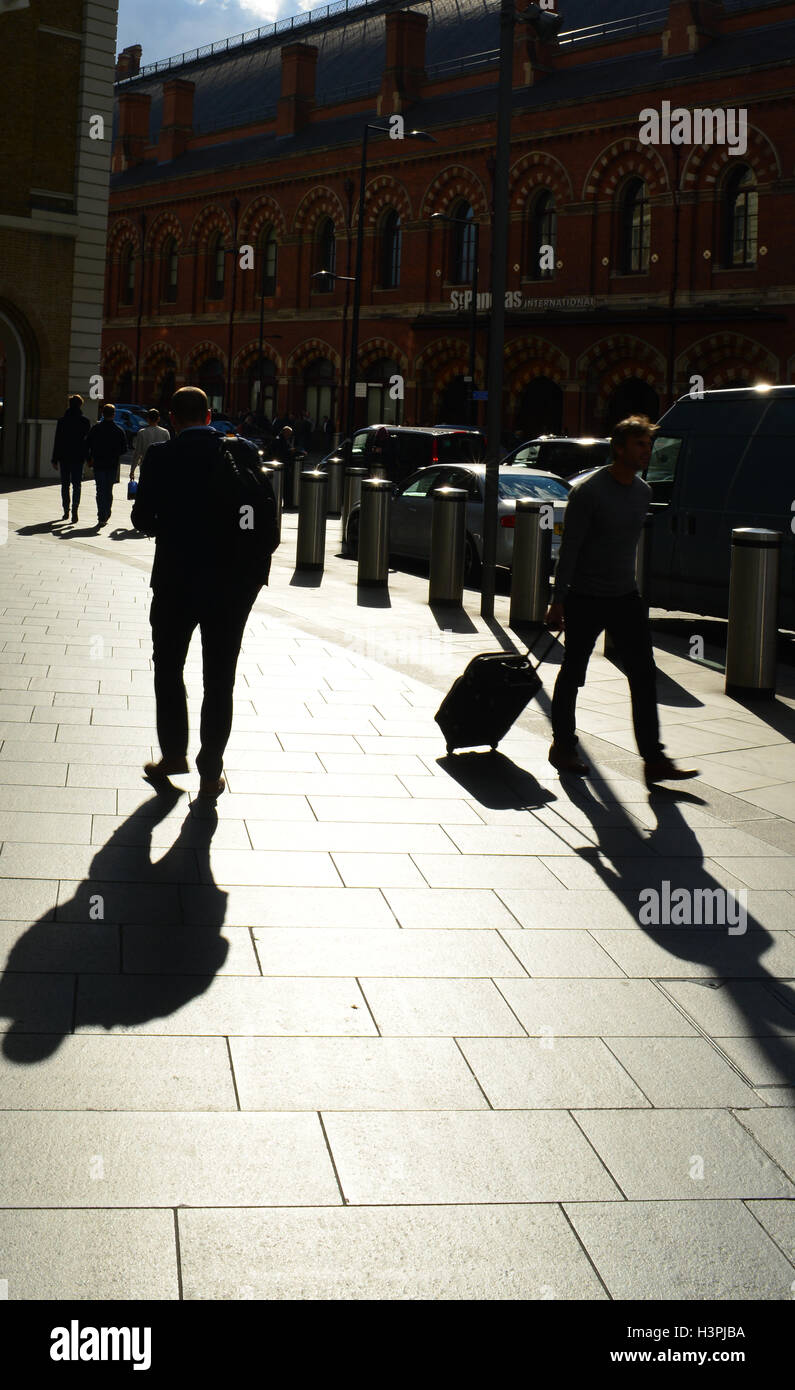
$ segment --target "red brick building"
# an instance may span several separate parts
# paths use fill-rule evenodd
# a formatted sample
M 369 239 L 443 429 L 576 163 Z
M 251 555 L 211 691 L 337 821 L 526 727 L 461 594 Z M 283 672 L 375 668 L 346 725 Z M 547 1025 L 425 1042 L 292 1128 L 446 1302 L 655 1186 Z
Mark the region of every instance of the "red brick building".
M 387 127 L 394 112 L 434 142 L 370 133 L 364 213 L 364 262 L 357 380 L 368 383 L 356 420 L 459 421 L 466 417 L 471 315 L 465 304 L 477 248 L 480 292 L 489 290 L 499 5 L 481 0 L 417 0 L 411 11 L 377 0 L 329 17 L 323 10 L 204 51 L 139 70 L 140 50 L 127 49 L 118 62 L 103 361 L 107 398 L 163 402 L 178 384 L 201 384 L 224 412 L 256 408 L 262 383 L 266 412 L 343 416 L 350 322 L 348 281 L 316 278 L 321 269 L 353 275 L 361 143 L 365 124 Z M 795 221 L 791 61 L 795 48 L 795 2 L 786 0 L 669 0 L 665 8 L 638 15 L 644 0 L 602 0 L 598 25 L 588 0 L 559 0 L 562 22 L 557 39 L 539 41 L 533 24 L 518 14 L 514 52 L 508 272 L 503 417 L 506 430 L 600 433 L 633 408 L 657 415 L 699 375 L 707 387 L 793 381 L 795 280 L 788 231 Z M 490 313 L 485 301 L 477 316 L 474 387 L 483 389 Z M 695 117 L 685 144 L 666 143 L 665 102 Z M 639 138 L 649 110 L 664 115 L 657 144 Z M 397 374 L 404 380 L 404 400 L 392 401 L 387 383 Z

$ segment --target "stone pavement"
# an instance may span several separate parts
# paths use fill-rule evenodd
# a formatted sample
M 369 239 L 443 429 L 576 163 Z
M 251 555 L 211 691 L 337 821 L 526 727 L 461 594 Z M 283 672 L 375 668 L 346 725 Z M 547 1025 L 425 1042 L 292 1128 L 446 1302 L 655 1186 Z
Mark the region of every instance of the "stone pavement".
M 435 618 L 427 606 L 427 578 L 394 574 L 389 597 L 357 604 L 354 566 L 336 557 L 332 522 L 323 585 L 292 574 L 294 519 L 248 628 L 238 674 L 235 723 L 225 762 L 229 788 L 213 814 L 195 805 L 196 773 L 159 798 L 141 778 L 141 763 L 156 753 L 148 617 L 151 542 L 131 533 L 118 486 L 112 528 L 95 533 L 89 484 L 77 526 L 61 526 L 58 487 L 30 483 L 11 491 L 9 541 L 0 548 L 0 1013 L 5 1031 L 0 1059 L 0 1275 L 11 1299 L 790 1299 L 795 1276 L 792 1131 L 795 945 L 795 682 L 785 668 L 776 704 L 755 710 L 725 697 L 715 664 L 687 660 L 664 635 L 658 649 L 664 737 L 671 756 L 697 759 L 704 775 L 681 790 L 648 794 L 638 777 L 623 676 L 602 656 L 593 659 L 579 721 L 595 773 L 584 784 L 564 785 L 546 762 L 548 704 L 556 657 L 544 667 L 545 691 L 495 755 L 447 757 L 432 715 L 470 652 L 507 643 L 505 595 L 489 632 L 470 593 L 465 616 Z M 747 929 L 641 921 L 640 895 L 678 890 L 747 890 Z M 188 679 L 193 730 L 200 696 L 199 646 L 191 647 Z

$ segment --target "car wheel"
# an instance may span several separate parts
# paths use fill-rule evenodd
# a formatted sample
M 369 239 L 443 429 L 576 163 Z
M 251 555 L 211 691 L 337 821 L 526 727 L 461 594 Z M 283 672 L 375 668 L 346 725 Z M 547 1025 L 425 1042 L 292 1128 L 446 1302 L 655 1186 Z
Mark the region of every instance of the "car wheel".
M 465 582 L 469 584 L 476 584 L 480 579 L 482 571 L 482 565 L 472 535 L 467 533 L 465 541 L 465 551 L 464 568 Z
M 359 527 L 359 515 L 357 511 L 349 519 L 346 530 L 346 542 L 349 557 L 355 560 L 358 559 Z

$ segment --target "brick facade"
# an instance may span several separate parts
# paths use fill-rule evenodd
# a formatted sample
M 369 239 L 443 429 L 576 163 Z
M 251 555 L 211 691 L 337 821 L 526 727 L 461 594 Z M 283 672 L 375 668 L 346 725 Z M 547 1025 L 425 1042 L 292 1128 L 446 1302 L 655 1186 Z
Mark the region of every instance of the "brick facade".
M 101 322 L 112 120 L 112 84 L 117 0 L 31 0 L 29 7 L 2 14 L 2 50 L 14 60 L 4 64 L 0 106 L 0 347 L 0 397 L 4 403 L 0 470 L 6 474 L 48 475 L 54 426 L 72 390 L 87 396 L 89 374 L 99 371 Z M 105 123 L 104 140 L 89 138 L 89 116 L 101 113 Z
M 429 217 L 471 208 L 479 229 L 479 290 L 488 293 L 496 65 L 464 61 L 450 74 L 424 70 L 425 14 L 414 14 L 387 6 L 368 23 L 385 26 L 384 61 L 369 96 L 316 101 L 316 84 L 322 81 L 323 29 L 309 24 L 300 41 L 281 48 L 281 82 L 275 107 L 245 124 L 194 120 L 210 65 L 215 91 L 223 90 L 230 56 L 178 64 L 162 79 L 133 75 L 117 85 L 117 123 L 107 263 L 103 360 L 107 394 L 163 404 L 174 385 L 201 383 L 226 412 L 250 408 L 259 387 L 260 284 L 267 268 L 258 238 L 267 224 L 277 245 L 277 274 L 264 295 L 262 350 L 269 412 L 329 411 L 339 424 L 346 366 L 346 285 L 310 279 L 323 266 L 324 224 L 335 227 L 337 274 L 353 274 L 361 133 L 366 122 L 384 126 L 394 111 L 434 136 L 433 144 L 369 134 L 358 379 L 371 382 L 369 400 L 357 400 L 357 424 L 391 410 L 383 385 L 395 371 L 406 380 L 402 419 L 423 424 L 465 416 L 471 316 L 465 304 L 471 266 L 464 248 L 455 271 L 454 227 Z M 699 375 L 710 388 L 736 382 L 790 382 L 794 281 L 785 228 L 795 217 L 792 127 L 786 70 L 778 60 L 795 32 L 795 4 L 724 9 L 718 1 L 670 0 L 667 17 L 570 39 L 541 43 L 519 16 L 515 47 L 503 421 L 525 437 L 546 428 L 599 434 L 632 408 L 658 414 Z M 666 100 L 674 107 L 746 108 L 747 152 L 732 154 L 725 145 L 649 145 L 639 141 L 639 113 Z M 726 219 L 744 168 L 759 213 L 756 241 L 747 236 L 746 264 L 733 264 L 737 234 Z M 541 195 L 555 200 L 554 270 L 541 277 L 535 258 Z M 387 217 L 400 216 L 400 284 L 385 285 Z M 477 319 L 475 386 L 484 388 L 489 314 L 484 302 Z M 632 266 L 632 225 L 626 206 L 633 179 L 645 185 L 646 205 L 636 212 L 639 265 Z M 254 268 L 240 269 L 239 252 L 254 245 Z M 251 50 L 278 50 L 276 38 L 258 40 Z M 351 75 L 364 64 L 348 41 Z M 152 118 L 155 101 L 161 104 L 160 128 Z M 223 261 L 223 285 L 213 283 Z

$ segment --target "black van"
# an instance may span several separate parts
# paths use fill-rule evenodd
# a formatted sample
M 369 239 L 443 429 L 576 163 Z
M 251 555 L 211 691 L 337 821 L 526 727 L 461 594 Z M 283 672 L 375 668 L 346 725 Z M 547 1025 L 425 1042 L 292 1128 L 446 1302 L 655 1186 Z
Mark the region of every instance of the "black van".
M 378 468 L 396 484 L 401 484 L 411 473 L 435 463 L 467 463 L 484 461 L 486 450 L 486 437 L 478 430 L 465 427 L 414 427 L 374 424 L 357 430 L 353 436 L 350 462 L 352 466 Z M 342 456 L 343 446 L 341 445 L 316 466 L 323 471 L 328 458 Z
M 743 526 L 768 528 L 782 533 L 779 627 L 795 628 L 795 511 L 795 386 L 760 387 L 704 392 L 700 399 L 685 395 L 661 417 L 646 478 L 653 490 L 653 529 L 651 599 L 653 606 L 720 617 L 727 616 L 732 528 Z

